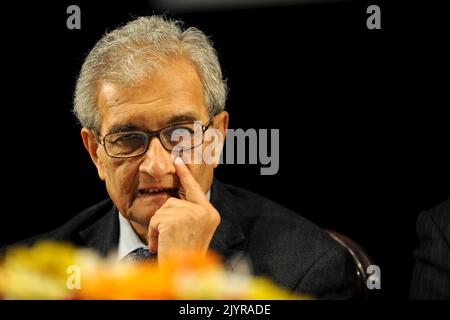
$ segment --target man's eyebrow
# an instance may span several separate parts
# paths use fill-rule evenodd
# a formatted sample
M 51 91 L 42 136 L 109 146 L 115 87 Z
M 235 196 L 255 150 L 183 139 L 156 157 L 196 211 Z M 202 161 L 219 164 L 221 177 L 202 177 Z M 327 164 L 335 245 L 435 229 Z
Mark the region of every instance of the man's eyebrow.
M 125 125 L 121 125 L 113 126 L 111 130 L 108 133 L 108 134 L 121 132 L 132 131 L 138 130 L 138 127 L 132 124 L 127 124 Z
M 189 112 L 187 113 L 186 113 L 178 115 L 174 115 L 164 122 L 164 126 L 168 126 L 173 125 L 178 123 L 194 121 L 199 120 L 198 116 L 194 113 Z
M 191 112 L 187 112 L 187 113 L 172 116 L 168 120 L 164 121 L 162 127 L 166 127 L 180 123 L 187 122 L 189 122 L 199 120 L 199 118 L 196 114 Z M 142 129 L 135 125 L 130 123 L 131 124 L 119 125 L 113 125 L 108 134 L 120 132 L 135 131 L 143 130 Z

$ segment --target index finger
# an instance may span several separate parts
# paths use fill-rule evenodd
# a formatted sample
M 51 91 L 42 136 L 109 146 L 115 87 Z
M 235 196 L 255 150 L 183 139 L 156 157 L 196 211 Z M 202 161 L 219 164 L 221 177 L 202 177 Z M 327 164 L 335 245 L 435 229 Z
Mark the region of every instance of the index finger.
M 197 204 L 204 204 L 205 202 L 209 202 L 204 192 L 199 184 L 192 175 L 191 173 L 180 157 L 176 157 L 174 160 L 175 168 L 181 184 L 180 197 L 185 200 L 190 201 Z

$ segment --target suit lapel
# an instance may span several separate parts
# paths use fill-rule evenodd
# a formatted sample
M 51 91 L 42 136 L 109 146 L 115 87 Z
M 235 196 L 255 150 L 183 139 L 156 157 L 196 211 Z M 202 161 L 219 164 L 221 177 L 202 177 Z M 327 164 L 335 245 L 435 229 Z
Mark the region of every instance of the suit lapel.
M 119 236 L 119 227 L 118 214 L 117 210 L 114 205 L 104 215 L 92 224 L 79 232 L 80 236 L 84 241 L 87 247 L 93 248 L 94 250 L 98 251 L 101 255 L 106 256 L 113 250 L 117 249 L 118 242 Z
M 221 216 L 221 221 L 211 241 L 210 249 L 216 251 L 226 257 L 234 256 L 239 254 L 241 250 L 239 245 L 243 243 L 245 239 L 245 236 L 240 225 L 237 214 L 238 214 L 237 210 L 234 205 L 235 200 L 228 190 L 215 178 L 211 190 L 211 202 Z

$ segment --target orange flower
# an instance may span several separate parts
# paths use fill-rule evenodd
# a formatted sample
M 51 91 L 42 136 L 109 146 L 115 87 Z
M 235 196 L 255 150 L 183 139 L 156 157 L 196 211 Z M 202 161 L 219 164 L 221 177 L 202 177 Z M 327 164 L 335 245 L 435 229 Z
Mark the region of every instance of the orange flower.
M 255 278 L 247 274 L 239 274 L 227 271 L 218 255 L 211 253 L 206 254 L 195 252 L 172 253 L 160 266 L 155 260 L 141 263 L 117 263 L 113 258 L 103 259 L 93 252 L 85 249 L 79 249 L 67 244 L 48 242 L 41 242 L 30 248 L 22 247 L 11 250 L 0 264 L 0 297 L 15 299 L 278 299 L 307 298 L 305 297 L 294 297 L 287 291 L 278 287 L 265 278 Z M 69 277 L 80 278 L 80 288 L 70 285 Z M 75 266 L 80 274 L 70 274 L 68 266 Z

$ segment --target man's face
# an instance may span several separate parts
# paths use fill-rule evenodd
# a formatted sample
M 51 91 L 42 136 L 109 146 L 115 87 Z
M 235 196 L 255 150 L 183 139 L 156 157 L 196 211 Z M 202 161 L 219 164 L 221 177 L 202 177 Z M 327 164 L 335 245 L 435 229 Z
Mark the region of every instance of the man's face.
M 164 66 L 144 85 L 134 88 L 122 87 L 106 82 L 102 83 L 98 94 L 97 105 L 101 113 L 102 119 L 100 133 L 101 137 L 113 131 L 122 130 L 154 131 L 189 120 L 197 120 L 206 125 L 210 119 L 204 100 L 201 81 L 194 67 L 184 59 L 174 59 Z M 142 228 L 141 233 L 143 233 L 155 211 L 159 209 L 169 197 L 177 194 L 169 192 L 149 193 L 145 189 L 166 189 L 179 188 L 179 180 L 176 173 L 171 152 L 165 149 L 158 138 L 152 138 L 146 153 L 140 156 L 128 158 L 113 158 L 107 155 L 104 148 L 96 142 L 92 131 L 83 128 L 82 134 L 85 145 L 97 167 L 100 178 L 105 181 L 108 193 L 115 204 L 123 215 L 130 220 L 135 228 Z M 212 182 L 214 168 L 218 164 L 207 164 L 203 161 L 199 164 L 188 164 L 189 169 L 206 194 Z M 212 126 L 219 129 L 224 135 L 228 124 L 228 116 L 225 111 L 216 116 Z M 195 149 L 202 151 L 208 143 L 206 142 Z

